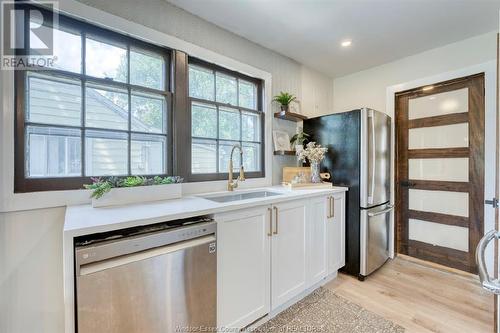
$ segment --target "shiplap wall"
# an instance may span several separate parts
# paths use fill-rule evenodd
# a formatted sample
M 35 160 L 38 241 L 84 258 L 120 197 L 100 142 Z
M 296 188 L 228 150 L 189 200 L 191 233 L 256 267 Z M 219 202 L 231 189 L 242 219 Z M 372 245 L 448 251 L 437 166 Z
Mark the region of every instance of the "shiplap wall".
M 176 37 L 250 65 L 268 72 L 272 74 L 272 90 L 273 96 L 283 90 L 289 92 L 297 96 L 302 102 L 302 112 L 309 116 L 331 113 L 333 103 L 333 80 L 329 77 L 308 68 L 291 59 L 234 34 L 185 11 L 163 0 L 136 1 L 132 0 L 79 0 L 80 2 Z M 295 165 L 296 161 L 293 157 L 273 156 L 273 183 L 278 184 L 282 177 L 282 167 L 288 165 Z M 295 134 L 296 124 L 287 121 L 273 120 L 273 129 L 286 131 L 291 135 Z M 276 104 L 273 112 L 278 110 Z M 272 141 L 265 143 L 272 145 Z

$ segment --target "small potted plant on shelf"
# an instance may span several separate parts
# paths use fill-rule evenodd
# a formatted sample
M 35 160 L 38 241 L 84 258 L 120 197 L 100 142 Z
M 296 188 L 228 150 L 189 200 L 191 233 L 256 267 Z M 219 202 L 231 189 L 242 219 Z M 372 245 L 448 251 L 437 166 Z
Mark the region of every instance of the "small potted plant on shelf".
M 279 92 L 281 93 L 273 97 L 273 101 L 274 101 L 280 104 L 281 110 L 281 111 L 285 112 L 289 112 L 289 109 L 290 103 L 296 99 L 296 97 L 286 92 Z
M 165 177 L 157 176 L 151 178 L 139 176 L 131 176 L 127 177 L 105 177 L 91 178 L 92 184 L 83 185 L 85 189 L 92 190 L 91 198 L 93 207 L 100 207 L 138 203 L 143 202 L 164 200 L 178 198 L 182 196 L 182 191 L 181 184 L 183 179 L 177 176 L 169 176 Z
M 303 149 L 303 146 L 310 136 L 310 135 L 301 130 L 293 136 L 292 137 L 290 140 L 291 145 L 295 147 L 295 150 L 298 155 Z
M 324 157 L 328 149 L 323 147 L 315 142 L 309 142 L 303 150 L 299 154 L 298 152 L 298 157 L 300 161 L 305 161 L 306 159 L 310 162 L 311 174 L 311 183 L 321 183 L 320 170 L 320 164 Z

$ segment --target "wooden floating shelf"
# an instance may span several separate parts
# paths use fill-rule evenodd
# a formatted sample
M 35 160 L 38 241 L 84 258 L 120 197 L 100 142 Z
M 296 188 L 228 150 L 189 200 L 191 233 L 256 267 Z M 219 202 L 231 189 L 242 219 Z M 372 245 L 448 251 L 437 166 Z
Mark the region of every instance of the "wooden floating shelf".
M 277 118 L 291 121 L 298 122 L 308 119 L 307 117 L 300 114 L 289 112 L 283 111 L 278 112 L 274 113 L 274 117 Z
M 274 151 L 274 155 L 285 156 L 295 156 L 296 154 L 296 152 L 294 151 L 285 151 L 281 150 L 279 151 Z

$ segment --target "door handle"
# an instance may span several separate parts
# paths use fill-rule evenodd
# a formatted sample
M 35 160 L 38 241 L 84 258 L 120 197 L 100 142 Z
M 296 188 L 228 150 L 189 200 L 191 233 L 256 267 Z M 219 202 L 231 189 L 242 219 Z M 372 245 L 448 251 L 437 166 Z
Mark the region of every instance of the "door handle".
M 275 211 L 275 229 L 273 233 L 273 234 L 277 235 L 278 233 L 278 208 L 275 206 L 273 207 Z
M 500 295 L 500 281 L 497 279 L 491 279 L 487 271 L 485 260 L 485 250 L 488 244 L 494 239 L 500 239 L 500 233 L 495 230 L 491 230 L 480 240 L 476 248 L 476 263 L 478 267 L 479 278 L 482 288 L 483 288 L 497 295 Z
M 273 229 L 272 222 L 272 210 L 269 206 L 268 210 L 269 214 L 269 231 L 267 235 L 270 237 L 272 237 L 272 227 Z
M 388 208 L 385 209 L 381 211 L 374 213 L 368 213 L 369 218 L 370 217 L 374 217 L 377 216 L 382 215 L 393 210 L 394 208 L 394 206 L 393 205 L 389 205 Z

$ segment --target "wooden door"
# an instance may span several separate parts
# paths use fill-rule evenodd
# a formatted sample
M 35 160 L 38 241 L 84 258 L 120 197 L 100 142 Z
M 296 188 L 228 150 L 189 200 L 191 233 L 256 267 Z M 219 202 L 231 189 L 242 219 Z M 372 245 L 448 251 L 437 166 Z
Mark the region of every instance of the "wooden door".
M 261 206 L 217 215 L 218 266 L 217 305 L 217 327 L 243 328 L 270 312 L 270 265 L 271 253 L 270 249 L 271 235 L 271 206 Z
M 396 236 L 397 252 L 473 273 L 477 272 L 475 260 L 475 248 L 483 234 L 484 194 L 484 74 L 475 75 L 403 92 L 396 94 Z
M 273 206 L 274 223 L 273 234 L 271 244 L 271 291 L 272 295 L 271 300 L 271 306 L 273 310 L 286 303 L 306 289 L 306 203 L 302 200 L 298 200 L 277 204 Z

